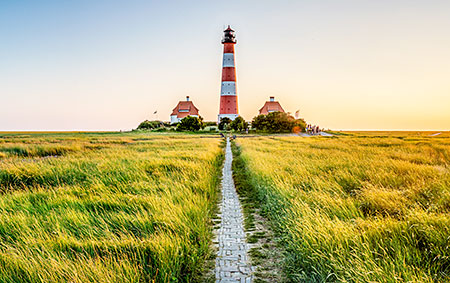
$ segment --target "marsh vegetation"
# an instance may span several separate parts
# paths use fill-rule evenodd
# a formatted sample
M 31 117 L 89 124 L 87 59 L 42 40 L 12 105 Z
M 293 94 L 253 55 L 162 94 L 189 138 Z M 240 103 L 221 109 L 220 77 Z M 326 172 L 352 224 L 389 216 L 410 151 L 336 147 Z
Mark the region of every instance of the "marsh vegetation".
M 220 139 L 211 135 L 133 132 L 126 133 L 0 133 L 0 282 L 135 282 L 200 281 L 206 259 L 215 257 L 211 252 L 212 221 L 217 202 L 220 172 L 223 156 Z M 255 219 L 247 212 L 258 211 L 267 218 L 279 240 L 285 279 L 291 281 L 349 282 L 449 282 L 450 263 L 450 134 L 365 132 L 361 133 L 337 133 L 332 137 L 257 136 L 236 139 L 234 173 L 246 213 L 245 228 L 254 233 L 247 239 L 250 243 L 263 242 L 267 234 L 255 230 Z M 253 250 L 254 257 L 266 261 L 269 253 Z
M 22 133 L 18 134 L 0 134 L 0 282 L 143 282 L 192 281 L 201 273 L 204 260 L 210 256 L 211 220 L 216 201 L 222 154 L 219 138 L 203 139 L 197 136 L 153 134 L 85 133 Z
M 252 196 L 281 238 L 285 250 L 284 271 L 289 281 L 340 282 L 448 282 L 450 270 L 450 135 L 446 133 L 438 136 L 432 136 L 428 133 L 347 133 L 329 138 L 267 137 L 241 139 L 237 140 L 235 173 L 239 189 Z

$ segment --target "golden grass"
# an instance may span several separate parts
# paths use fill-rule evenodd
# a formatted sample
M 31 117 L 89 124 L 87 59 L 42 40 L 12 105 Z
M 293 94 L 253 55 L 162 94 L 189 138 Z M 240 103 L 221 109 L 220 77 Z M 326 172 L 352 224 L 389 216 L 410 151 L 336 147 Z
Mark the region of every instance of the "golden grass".
M 372 132 L 357 132 L 326 138 L 273 137 L 243 138 L 237 141 L 242 151 L 236 162 L 242 162 L 248 172 L 248 184 L 256 190 L 261 205 L 284 240 L 284 244 L 288 252 L 285 267 L 289 279 L 299 281 L 382 282 L 444 282 L 450 280 L 450 137 L 448 133 L 432 137 L 431 133 L 401 132 L 388 133 Z
M 219 139 L 185 135 L 97 133 L 5 133 L 0 135 L 0 261 L 0 282 L 140 282 L 193 281 L 201 270 L 203 263 L 210 253 L 211 219 L 215 205 L 222 152 Z

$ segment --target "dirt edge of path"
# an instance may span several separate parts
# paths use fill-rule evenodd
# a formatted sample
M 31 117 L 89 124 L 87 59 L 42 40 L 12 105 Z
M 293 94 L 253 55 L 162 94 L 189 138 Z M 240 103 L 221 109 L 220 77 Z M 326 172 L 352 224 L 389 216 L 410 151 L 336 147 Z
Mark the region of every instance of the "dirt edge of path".
M 255 283 L 264 282 L 286 282 L 287 280 L 282 268 L 285 251 L 280 244 L 281 240 L 275 234 L 271 228 L 269 220 L 264 217 L 257 198 L 255 189 L 247 184 L 248 174 L 240 158 L 240 150 L 239 145 L 232 141 L 233 161 L 232 169 L 235 185 L 243 208 L 244 216 L 244 227 L 246 234 L 246 239 L 250 246 L 249 254 L 251 259 L 251 263 L 256 269 L 253 274 Z

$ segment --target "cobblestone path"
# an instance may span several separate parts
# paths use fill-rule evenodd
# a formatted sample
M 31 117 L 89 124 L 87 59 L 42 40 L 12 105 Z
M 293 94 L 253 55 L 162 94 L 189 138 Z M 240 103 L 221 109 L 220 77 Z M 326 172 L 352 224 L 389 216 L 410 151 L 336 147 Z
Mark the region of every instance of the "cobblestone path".
M 232 175 L 232 153 L 229 138 L 227 138 L 227 142 L 225 156 L 225 162 L 222 174 L 222 198 L 220 206 L 221 212 L 221 220 L 220 227 L 218 231 L 217 240 L 219 248 L 216 260 L 215 274 L 216 282 L 252 282 L 252 270 L 247 252 L 248 246 L 246 242 L 243 224 L 243 217 L 241 205 L 236 191 Z

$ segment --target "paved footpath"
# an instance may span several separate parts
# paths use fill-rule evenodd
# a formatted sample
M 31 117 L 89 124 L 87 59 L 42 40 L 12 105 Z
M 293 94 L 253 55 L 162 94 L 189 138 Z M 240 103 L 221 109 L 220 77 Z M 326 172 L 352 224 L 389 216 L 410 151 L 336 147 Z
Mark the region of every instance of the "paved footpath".
M 221 212 L 221 222 L 217 237 L 219 248 L 216 260 L 215 275 L 216 273 L 216 282 L 252 282 L 253 278 L 251 274 L 252 269 L 250 265 L 249 258 L 247 253 L 248 247 L 243 226 L 243 217 L 241 205 L 236 191 L 232 175 L 232 153 L 229 138 L 227 138 L 227 142 L 225 156 L 225 163 L 223 168 L 222 187 L 222 198 L 220 206 Z

